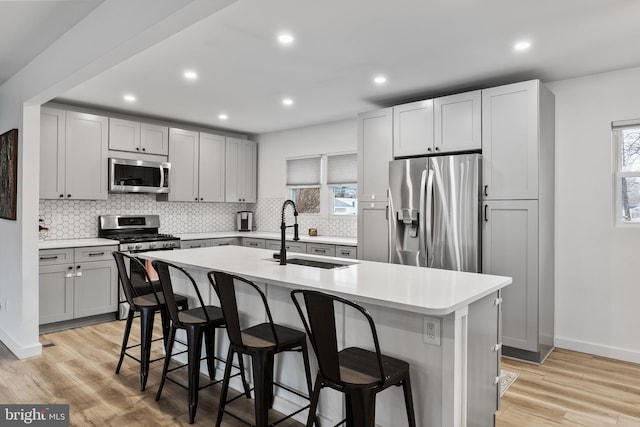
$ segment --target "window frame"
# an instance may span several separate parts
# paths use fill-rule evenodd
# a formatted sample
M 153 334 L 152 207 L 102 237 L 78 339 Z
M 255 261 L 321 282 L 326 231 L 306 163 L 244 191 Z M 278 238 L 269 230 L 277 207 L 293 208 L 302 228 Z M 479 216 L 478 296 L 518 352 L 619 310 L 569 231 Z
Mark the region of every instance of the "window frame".
M 612 138 L 614 150 L 614 183 L 615 199 L 614 211 L 615 225 L 621 227 L 640 227 L 640 218 L 637 221 L 625 220 L 622 214 L 623 205 L 622 198 L 622 178 L 640 178 L 640 171 L 623 171 L 622 148 L 624 142 L 622 132 L 626 129 L 637 129 L 640 133 L 640 119 L 638 120 L 630 120 L 618 122 L 612 122 Z
M 352 183 L 332 184 L 328 184 L 328 157 L 349 154 L 357 154 L 357 151 L 351 151 L 304 155 L 285 158 L 285 199 L 293 199 L 293 191 L 300 188 L 320 188 L 320 206 L 319 213 L 299 213 L 300 216 L 309 217 L 325 218 L 329 219 L 333 218 L 348 219 L 358 219 L 357 208 L 355 214 L 333 214 L 333 187 L 352 186 L 356 187 L 356 192 L 358 186 L 357 182 Z M 291 160 L 300 159 L 316 158 L 321 157 L 320 174 L 320 185 L 292 185 L 286 184 L 286 175 L 288 171 L 287 161 Z

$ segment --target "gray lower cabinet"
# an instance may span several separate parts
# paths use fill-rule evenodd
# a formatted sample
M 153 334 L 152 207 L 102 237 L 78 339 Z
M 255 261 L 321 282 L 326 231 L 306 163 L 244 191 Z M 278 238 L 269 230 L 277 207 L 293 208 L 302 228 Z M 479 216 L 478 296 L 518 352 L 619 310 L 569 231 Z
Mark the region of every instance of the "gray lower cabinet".
M 265 249 L 266 248 L 266 244 L 265 239 L 249 238 L 244 237 L 246 238 L 242 238 L 242 246 Z
M 356 247 L 350 246 L 335 245 L 335 256 L 338 257 L 344 258 L 357 259 L 357 252 Z
M 307 253 L 310 254 L 328 256 L 332 256 L 332 257 L 336 256 L 335 246 L 328 244 L 308 243 L 307 246 Z
M 45 250 L 40 250 L 39 299 L 39 324 L 45 324 L 101 314 L 115 312 L 117 308 L 117 290 L 118 282 L 116 265 L 111 255 L 112 251 L 117 250 L 117 246 L 106 246 L 85 248 Z
M 236 237 L 233 237 L 229 238 L 220 238 L 212 239 L 211 241 L 211 245 L 209 245 L 213 247 L 218 246 L 239 246 L 240 244 L 240 239 Z
M 206 247 L 210 247 L 211 245 L 211 239 L 199 239 L 195 240 L 181 240 L 180 244 L 180 248 L 182 249 L 201 248 Z
M 301 242 L 289 241 L 285 241 L 285 248 L 288 253 L 307 253 L 307 243 Z M 281 242 L 278 240 L 266 240 L 266 249 L 277 251 L 279 251 L 281 247 Z
M 499 382 L 501 349 L 500 332 L 501 301 L 499 292 L 495 292 L 474 303 L 469 306 L 468 320 L 468 329 L 467 392 L 469 397 L 467 401 L 467 427 L 481 427 L 495 425 L 493 412 L 499 409 Z M 493 407 L 493 411 L 487 409 Z
M 357 252 L 359 259 L 370 261 L 385 262 L 389 261 L 388 212 L 388 203 L 386 202 L 363 202 L 359 203 L 358 212 L 358 229 Z

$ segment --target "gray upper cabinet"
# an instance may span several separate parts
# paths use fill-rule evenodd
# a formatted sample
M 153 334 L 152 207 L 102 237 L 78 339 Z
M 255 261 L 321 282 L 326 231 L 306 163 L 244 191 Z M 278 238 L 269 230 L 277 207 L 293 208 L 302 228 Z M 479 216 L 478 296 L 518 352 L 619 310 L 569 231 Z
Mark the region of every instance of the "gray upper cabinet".
M 41 108 L 41 192 L 40 197 L 44 199 L 88 199 L 92 200 L 107 199 L 107 163 L 108 121 L 107 117 L 61 110 Z
M 402 157 L 429 154 L 434 151 L 434 104 L 432 99 L 419 101 L 393 107 L 393 153 L 395 157 Z
M 540 118 L 539 111 L 539 98 L 540 84 L 538 80 L 534 80 L 482 90 L 483 105 L 482 109 L 483 119 L 483 180 L 485 199 L 538 199 L 539 135 Z
M 393 108 L 388 108 L 360 114 L 357 121 L 358 125 L 358 200 L 365 202 L 386 201 L 387 199 L 389 161 L 393 160 Z
M 170 143 L 169 160 L 171 164 L 170 179 L 170 192 L 167 199 L 172 201 L 224 202 L 225 142 L 225 137 L 218 135 L 204 133 L 174 128 L 170 128 Z
M 170 191 L 168 195 L 168 201 L 199 201 L 198 189 L 199 173 L 199 137 L 198 132 L 174 128 L 169 130 L 170 139 L 169 162 L 171 163 L 170 178 Z
M 109 118 L 109 149 L 114 150 L 143 153 L 147 154 L 168 155 L 168 127 L 128 120 L 113 118 Z
M 229 137 L 226 140 L 225 202 L 238 202 L 255 203 L 257 198 L 257 144 L 252 141 Z
M 65 111 L 61 110 L 42 107 L 41 112 L 40 139 L 40 199 L 57 199 L 66 197 L 65 188 L 65 162 L 66 128 Z
M 200 201 L 211 202 L 225 202 L 225 137 L 223 136 L 205 133 L 200 133 L 199 138 L 199 197 Z
M 481 120 L 482 116 L 481 91 L 477 90 L 438 98 L 434 98 L 434 152 L 455 152 L 477 150 L 482 149 L 482 127 Z

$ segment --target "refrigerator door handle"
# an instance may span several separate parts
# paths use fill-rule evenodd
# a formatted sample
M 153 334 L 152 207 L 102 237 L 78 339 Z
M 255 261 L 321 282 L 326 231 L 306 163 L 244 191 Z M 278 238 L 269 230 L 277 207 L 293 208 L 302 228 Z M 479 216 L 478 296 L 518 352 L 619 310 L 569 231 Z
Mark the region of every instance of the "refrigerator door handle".
M 427 182 L 427 175 L 429 171 L 426 169 L 422 171 L 421 177 L 419 207 L 418 217 L 419 217 L 418 237 L 419 241 L 419 257 L 418 255 L 419 262 L 424 259 L 425 265 L 426 265 L 427 258 L 428 254 L 426 248 L 426 244 L 425 239 L 427 238 L 426 233 L 425 204 L 425 197 Z
M 426 238 L 427 246 L 427 252 L 425 257 L 427 261 L 426 266 L 429 267 L 433 264 L 433 244 L 432 215 L 433 201 L 432 203 L 433 191 L 433 170 L 429 168 L 426 189 L 426 219 L 425 217 L 426 224 L 425 231 L 422 235 Z

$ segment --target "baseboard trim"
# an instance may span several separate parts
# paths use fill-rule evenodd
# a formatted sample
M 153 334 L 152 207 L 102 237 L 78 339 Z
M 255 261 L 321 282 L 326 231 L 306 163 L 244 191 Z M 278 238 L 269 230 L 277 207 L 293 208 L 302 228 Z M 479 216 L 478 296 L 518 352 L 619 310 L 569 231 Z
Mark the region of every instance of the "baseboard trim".
M 42 355 L 42 345 L 38 342 L 32 345 L 24 346 L 15 341 L 5 330 L 0 328 L 0 341 L 19 359 L 25 359 Z
M 617 347 L 600 345 L 595 343 L 558 337 L 555 337 L 555 347 L 589 354 L 635 363 L 640 363 L 640 352 Z

